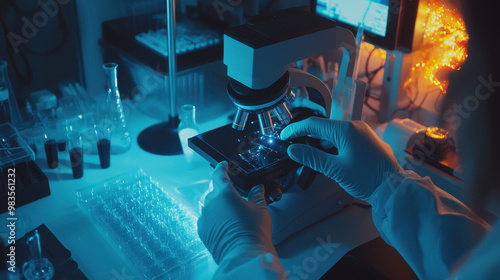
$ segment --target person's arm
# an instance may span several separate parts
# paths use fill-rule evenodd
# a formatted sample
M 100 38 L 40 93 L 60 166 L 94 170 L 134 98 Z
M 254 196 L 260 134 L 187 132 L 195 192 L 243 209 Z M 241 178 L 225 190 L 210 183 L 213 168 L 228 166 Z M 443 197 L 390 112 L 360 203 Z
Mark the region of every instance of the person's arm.
M 350 122 L 315 118 L 311 118 L 304 121 L 289 125 L 281 132 L 281 138 L 286 139 L 308 135 L 331 142 L 338 150 L 338 155 L 330 154 L 310 146 L 299 144 L 291 145 L 288 149 L 289 156 L 294 160 L 328 176 L 334 180 L 350 194 L 355 197 L 369 202 L 373 207 L 374 222 L 384 240 L 398 250 L 419 277 L 423 279 L 444 279 L 449 277 L 453 265 L 466 253 L 476 245 L 476 237 L 487 230 L 489 226 L 475 215 L 472 211 L 455 198 L 433 185 L 427 177 L 423 179 L 411 171 L 404 171 L 398 164 L 390 147 L 376 136 L 366 123 L 359 121 Z
M 445 279 L 449 277 L 458 261 L 473 249 L 478 243 L 478 239 L 489 229 L 489 225 L 472 212 L 468 207 L 452 196 L 434 185 L 428 177 L 423 178 L 411 171 L 402 171 L 389 176 L 374 192 L 369 201 L 372 206 L 373 217 L 374 223 L 383 239 L 397 250 L 412 268 L 420 279 Z
M 213 279 L 287 279 L 287 275 L 279 262 L 276 251 L 272 243 L 272 235 L 271 231 L 272 225 L 271 219 L 264 196 L 264 188 L 261 184 L 253 188 L 248 195 L 248 200 L 243 199 L 237 192 L 227 174 L 228 168 L 226 161 L 217 165 L 213 175 L 213 190 L 206 196 L 202 213 L 198 221 L 198 231 L 200 238 L 212 255 L 219 267 L 215 274 Z

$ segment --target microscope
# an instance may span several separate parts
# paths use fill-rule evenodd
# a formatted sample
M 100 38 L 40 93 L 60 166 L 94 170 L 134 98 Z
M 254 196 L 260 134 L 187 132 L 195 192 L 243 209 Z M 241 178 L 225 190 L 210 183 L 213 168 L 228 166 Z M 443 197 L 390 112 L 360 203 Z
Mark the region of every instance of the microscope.
M 336 116 L 346 116 L 342 119 L 359 119 L 365 90 L 361 83 L 352 83 L 356 52 L 356 42 L 354 36 L 349 30 L 336 26 L 335 22 L 310 12 L 309 8 L 293 8 L 250 18 L 245 24 L 231 28 L 225 32 L 223 61 L 226 66 L 229 79 L 227 88 L 228 96 L 238 109 L 232 123 L 189 139 L 189 146 L 207 160 L 214 166 L 223 159 L 229 163 L 229 175 L 239 193 L 245 198 L 256 184 L 264 184 L 266 191 L 266 199 L 271 213 L 288 213 L 273 220 L 273 240 L 278 243 L 294 232 L 340 209 L 351 202 L 352 198 L 333 181 L 291 160 L 287 154 L 288 145 L 302 142 L 322 149 L 319 140 L 308 137 L 286 141 L 279 139 L 279 132 L 290 123 L 314 116 L 329 118 Z M 332 94 L 326 85 L 317 77 L 304 71 L 289 67 L 292 63 L 315 55 L 319 55 L 338 48 L 342 49 L 342 60 L 340 66 L 338 80 Z M 304 87 L 315 90 L 326 113 L 322 115 L 319 111 L 293 106 L 295 96 L 291 88 Z M 327 152 L 335 153 L 337 149 L 333 148 Z

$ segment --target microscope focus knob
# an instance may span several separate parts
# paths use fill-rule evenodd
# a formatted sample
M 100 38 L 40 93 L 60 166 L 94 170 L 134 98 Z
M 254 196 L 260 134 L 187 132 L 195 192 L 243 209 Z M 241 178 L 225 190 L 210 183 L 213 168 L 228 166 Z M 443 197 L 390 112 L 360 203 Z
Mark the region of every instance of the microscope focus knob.
M 283 193 L 283 187 L 281 183 L 276 182 L 272 182 L 269 188 L 268 189 L 268 194 L 267 196 L 268 204 L 279 201 L 282 197 Z

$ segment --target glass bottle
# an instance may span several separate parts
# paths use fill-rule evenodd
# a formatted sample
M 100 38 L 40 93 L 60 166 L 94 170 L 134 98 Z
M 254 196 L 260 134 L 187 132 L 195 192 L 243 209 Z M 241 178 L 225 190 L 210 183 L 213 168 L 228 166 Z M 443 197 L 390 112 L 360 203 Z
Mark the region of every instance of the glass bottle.
M 125 117 L 117 82 L 117 72 L 118 64 L 114 63 L 106 63 L 102 65 L 105 72 L 107 83 L 107 96 L 104 120 L 103 120 L 110 130 L 111 154 L 118 154 L 126 152 L 130 149 L 131 143 L 130 135 L 127 128 Z
M 22 120 L 12 87 L 8 75 L 7 61 L 0 60 L 0 123 L 10 122 L 11 124 L 19 129 L 22 127 Z
M 28 280 L 49 280 L 53 278 L 55 271 L 53 264 L 46 258 L 42 257 L 42 249 L 40 239 L 40 235 L 36 229 L 34 235 L 27 238 L 26 243 L 28 245 L 31 257 L 31 259 L 23 265 L 23 273 L 24 277 Z
M 196 123 L 196 109 L 194 105 L 187 104 L 181 107 L 181 121 L 178 127 L 178 132 L 184 154 L 187 162 L 190 163 L 193 161 L 194 152 L 188 145 L 188 139 L 197 135 L 198 135 L 198 127 Z

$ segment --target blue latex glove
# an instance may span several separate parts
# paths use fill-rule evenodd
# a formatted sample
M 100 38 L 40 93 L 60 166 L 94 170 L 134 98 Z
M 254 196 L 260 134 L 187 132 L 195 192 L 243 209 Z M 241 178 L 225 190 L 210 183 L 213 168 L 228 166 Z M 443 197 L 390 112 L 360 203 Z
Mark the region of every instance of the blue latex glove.
M 200 238 L 211 253 L 217 265 L 228 255 L 249 258 L 271 252 L 274 256 L 278 256 L 272 243 L 272 223 L 265 199 L 263 185 L 257 185 L 250 192 L 248 196 L 248 201 L 242 198 L 237 192 L 233 186 L 231 181 L 227 174 L 228 166 L 227 162 L 221 162 L 217 166 L 213 174 L 213 191 L 206 196 L 202 213 L 198 221 L 198 233 Z
M 312 117 L 303 121 L 288 125 L 281 133 L 281 138 L 285 140 L 302 136 L 310 136 L 331 142 L 338 150 L 339 155 L 333 155 L 304 144 L 293 144 L 288 149 L 288 154 L 294 160 L 319 172 L 324 174 L 334 180 L 350 194 L 355 197 L 369 202 L 374 190 L 388 177 L 401 169 L 389 145 L 379 139 L 368 125 L 361 121 L 339 121 Z

